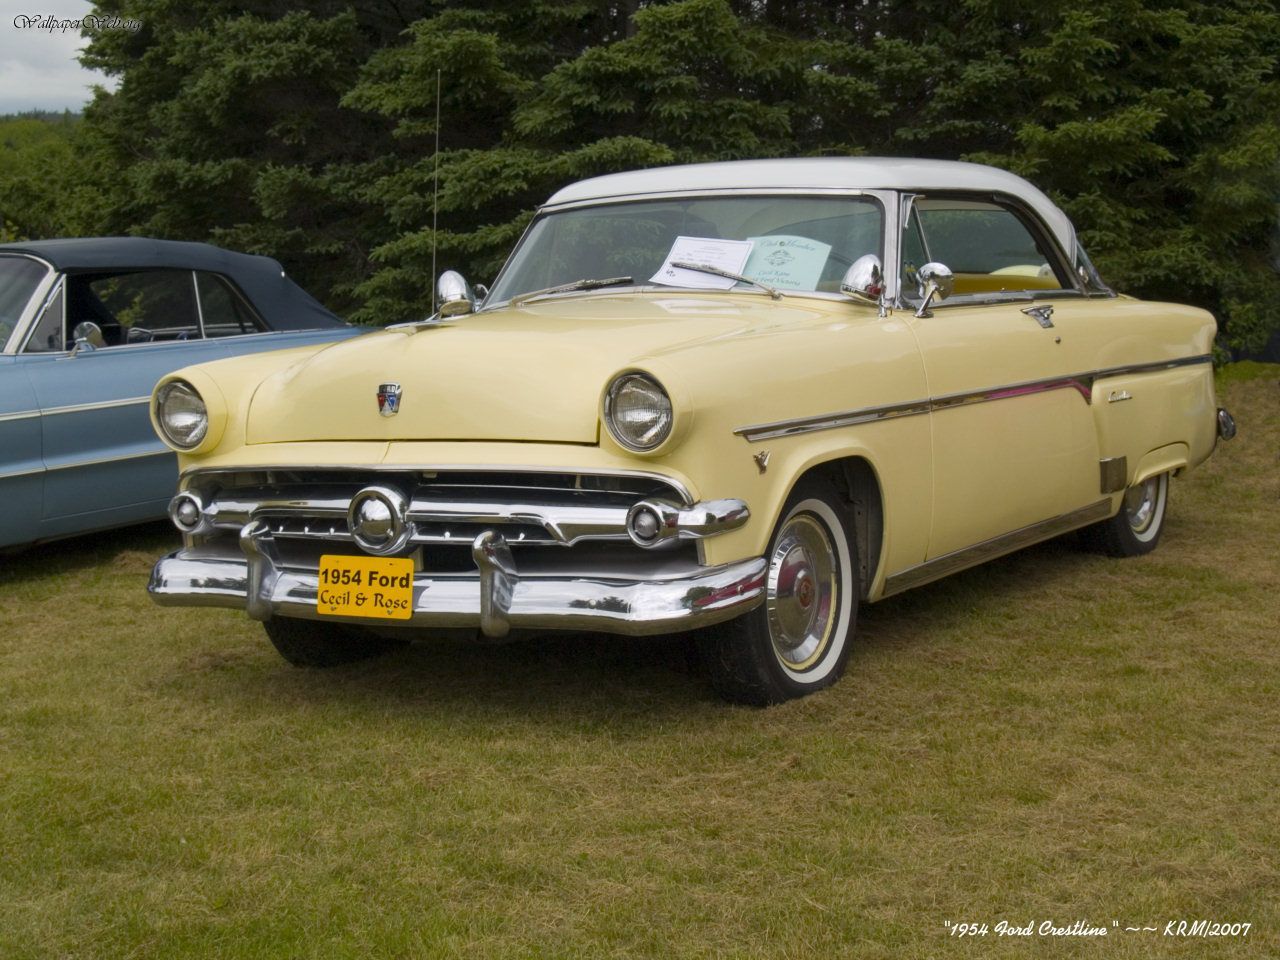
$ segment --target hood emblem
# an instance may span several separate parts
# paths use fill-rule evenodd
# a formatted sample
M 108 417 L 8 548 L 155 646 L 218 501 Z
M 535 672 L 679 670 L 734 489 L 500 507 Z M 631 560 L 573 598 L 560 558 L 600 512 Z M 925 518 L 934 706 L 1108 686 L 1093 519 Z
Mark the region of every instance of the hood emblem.
M 399 411 L 403 391 L 400 383 L 383 383 L 378 386 L 377 393 L 377 403 L 380 416 L 389 417 L 396 415 Z

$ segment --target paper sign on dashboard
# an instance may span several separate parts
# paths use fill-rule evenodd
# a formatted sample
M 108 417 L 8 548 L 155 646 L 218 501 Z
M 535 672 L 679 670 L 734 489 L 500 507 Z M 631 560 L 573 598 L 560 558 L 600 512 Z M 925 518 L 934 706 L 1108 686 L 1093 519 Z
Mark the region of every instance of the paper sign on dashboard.
M 752 249 L 752 241 L 739 241 L 708 238 L 678 236 L 662 265 L 650 279 L 651 283 L 701 289 L 729 290 L 737 282 L 732 279 L 674 267 L 674 262 L 688 262 L 708 265 L 728 272 L 741 274 Z
M 745 274 L 761 282 L 780 289 L 815 290 L 831 250 L 831 245 L 805 237 L 790 235 L 771 235 L 749 238 L 753 248 L 745 267 Z

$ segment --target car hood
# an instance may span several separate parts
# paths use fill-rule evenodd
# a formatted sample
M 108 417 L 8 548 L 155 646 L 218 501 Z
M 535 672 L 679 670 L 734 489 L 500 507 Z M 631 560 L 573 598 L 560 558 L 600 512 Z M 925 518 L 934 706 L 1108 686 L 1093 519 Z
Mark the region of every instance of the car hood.
M 825 306 L 812 300 L 774 301 L 750 294 L 655 296 L 617 293 L 554 298 L 466 316 L 437 325 L 384 331 L 333 345 L 265 379 L 254 394 L 247 424 L 247 443 L 323 440 L 498 440 L 597 443 L 600 397 L 607 383 L 620 371 L 718 339 L 738 337 L 818 317 Z M 398 413 L 391 417 L 380 414 L 378 396 L 382 384 L 398 383 L 402 391 Z

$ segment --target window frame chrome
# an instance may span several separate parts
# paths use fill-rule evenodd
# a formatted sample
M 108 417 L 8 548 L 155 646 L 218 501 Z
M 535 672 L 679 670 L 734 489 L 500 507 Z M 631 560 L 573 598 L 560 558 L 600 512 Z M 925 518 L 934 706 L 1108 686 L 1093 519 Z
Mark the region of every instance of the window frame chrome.
M 695 199 L 713 197 L 771 197 L 800 196 L 852 198 L 865 197 L 874 200 L 880 208 L 880 253 L 884 264 L 890 263 L 888 255 L 896 228 L 899 191 L 831 186 L 784 188 L 732 187 L 698 190 L 667 190 L 591 198 L 544 205 L 538 208 L 489 286 L 490 290 L 496 289 L 535 225 L 545 216 L 573 209 L 682 198 Z M 699 288 L 668 287 L 644 283 L 637 283 L 588 293 L 615 293 L 619 291 L 675 293 L 679 292 L 720 293 Z M 786 297 L 809 297 L 848 301 L 843 294 L 825 291 L 784 290 Z M 508 305 L 511 298 L 499 301 L 486 296 L 477 306 L 477 312 L 499 309 Z M 885 270 L 886 291 L 895 291 L 896 265 L 893 271 Z M 583 295 L 579 290 L 562 295 Z
M 62 275 L 50 262 L 42 258 L 28 253 L 0 252 L 0 257 L 31 260 L 45 267 L 46 274 L 41 278 L 5 342 L 0 345 L 0 355 L 18 355 L 25 344 L 33 318 L 43 313 L 51 297 L 51 288 L 55 286 Z
M 1016 303 L 1057 298 L 1083 299 L 1108 295 L 1089 291 L 1075 269 L 1073 256 L 1068 255 L 1053 232 L 1030 206 L 1015 195 L 1001 192 L 948 190 L 912 193 L 903 192 L 904 197 L 910 196 L 910 208 L 902 219 L 900 232 L 903 236 L 910 225 L 909 218 L 915 211 L 915 199 L 951 199 L 984 202 L 1006 209 L 1018 219 L 1035 241 L 1044 247 L 1051 263 L 1059 271 L 1069 278 L 1071 286 L 1052 289 L 1028 289 L 995 293 L 987 292 L 954 295 L 931 305 L 935 309 Z M 920 298 L 901 286 L 902 264 L 900 255 L 895 265 L 895 274 L 900 285 L 896 306 L 901 309 L 917 306 Z M 921 220 L 919 224 L 922 244 L 928 252 L 928 241 Z

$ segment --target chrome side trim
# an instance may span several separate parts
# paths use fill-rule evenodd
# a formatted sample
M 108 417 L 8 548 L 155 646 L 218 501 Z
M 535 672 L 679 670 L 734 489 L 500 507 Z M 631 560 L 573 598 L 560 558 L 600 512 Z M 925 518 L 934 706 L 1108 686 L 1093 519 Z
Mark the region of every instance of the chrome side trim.
M 928 399 L 886 406 L 865 408 L 811 417 L 780 421 L 735 429 L 733 434 L 742 436 L 749 442 L 758 442 L 770 439 L 839 428 L 867 422 L 919 415 L 930 412 L 931 403 Z
M 29 476 L 39 475 L 46 472 L 46 468 L 42 465 L 31 469 L 23 469 L 4 471 L 0 471 L 0 480 L 14 479 Z
M 1063 389 L 1075 389 L 1086 402 L 1091 404 L 1093 386 L 1096 381 L 1110 377 L 1160 371 L 1186 366 L 1212 363 L 1212 354 L 1203 354 L 1189 357 L 1102 369 L 1090 372 L 990 387 L 901 403 L 805 417 L 735 428 L 734 433 L 753 443 L 775 438 L 841 428 L 857 424 L 900 417 L 921 415 L 953 407 L 1023 396 Z
M 1203 354 L 1163 361 L 1159 361 L 1100 369 L 1088 375 L 1094 380 L 1137 373 L 1159 371 L 1181 367 L 1202 364 L 1211 364 L 1213 360 L 1212 354 Z
M 159 447 L 152 450 L 119 456 L 110 456 L 70 462 L 46 464 L 44 470 L 51 472 L 95 466 L 117 462 L 124 462 L 158 456 L 174 455 L 168 448 Z
M 35 418 L 39 417 L 42 413 L 38 410 L 28 410 L 14 413 L 0 414 L 0 422 L 4 422 Z
M 1048 520 L 1042 521 L 933 559 L 890 576 L 886 579 L 882 597 L 887 597 L 930 582 L 1053 537 L 1107 518 L 1111 513 L 1111 501 L 1107 499 Z
M 1091 403 L 1092 391 L 1092 383 L 1088 375 L 1075 375 L 1066 377 L 1020 382 L 1012 384 L 944 395 L 932 399 L 931 404 L 933 410 L 941 410 L 947 408 L 1054 391 L 1061 389 L 1075 389 L 1087 403 Z
M 43 415 L 50 416 L 124 407 L 150 404 L 150 395 L 146 396 L 72 405 L 50 408 L 42 411 Z

